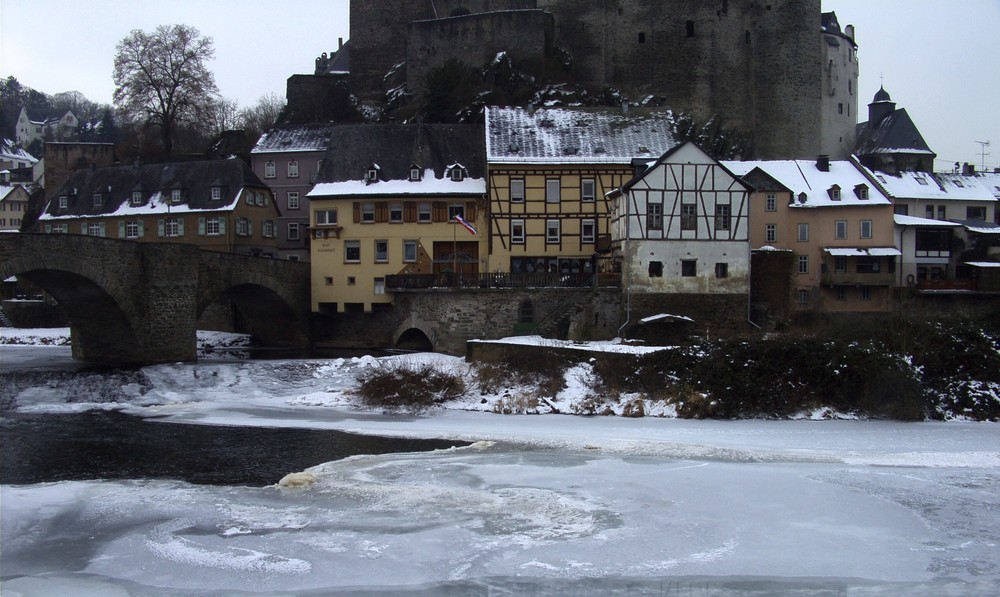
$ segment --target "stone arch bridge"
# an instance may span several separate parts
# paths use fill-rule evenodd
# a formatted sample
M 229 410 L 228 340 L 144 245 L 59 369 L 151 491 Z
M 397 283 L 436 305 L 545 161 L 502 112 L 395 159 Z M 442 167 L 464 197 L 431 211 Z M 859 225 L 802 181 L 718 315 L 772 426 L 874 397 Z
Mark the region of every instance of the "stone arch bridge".
M 193 245 L 145 243 L 69 234 L 0 233 L 0 279 L 16 276 L 32 282 L 53 296 L 65 311 L 71 324 L 73 358 L 89 361 L 142 364 L 196 360 L 196 323 L 207 307 L 223 297 L 232 301 L 246 322 L 255 341 L 271 346 L 306 346 L 310 306 L 309 264 L 202 250 Z

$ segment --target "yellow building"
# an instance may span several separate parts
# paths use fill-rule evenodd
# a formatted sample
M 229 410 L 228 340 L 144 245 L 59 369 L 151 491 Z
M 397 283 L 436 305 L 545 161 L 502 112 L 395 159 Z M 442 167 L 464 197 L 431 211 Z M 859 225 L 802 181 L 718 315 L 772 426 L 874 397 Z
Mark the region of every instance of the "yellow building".
M 492 107 L 486 111 L 486 154 L 489 182 L 488 271 L 516 274 L 560 274 L 585 284 L 594 272 L 612 268 L 611 264 L 599 261 L 596 256 L 609 247 L 607 194 L 632 178 L 637 164 L 653 161 L 676 144 L 671 134 L 671 118 L 669 113 L 645 110 L 576 109 L 558 108 L 543 109 Z
M 476 284 L 479 274 L 485 271 L 485 236 L 486 216 L 482 126 L 471 125 L 346 125 L 335 128 L 320 173 L 320 181 L 309 194 L 312 277 L 312 309 L 324 313 L 367 312 L 392 303 L 391 289 Z

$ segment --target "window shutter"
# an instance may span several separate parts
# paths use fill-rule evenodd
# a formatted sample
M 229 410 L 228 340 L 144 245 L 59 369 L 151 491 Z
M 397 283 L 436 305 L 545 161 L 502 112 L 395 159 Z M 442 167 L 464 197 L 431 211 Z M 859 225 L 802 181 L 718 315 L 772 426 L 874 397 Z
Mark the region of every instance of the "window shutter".
M 86 235 L 88 234 L 88 226 L 86 222 L 82 222 L 81 225 L 81 234 Z
M 383 223 L 388 222 L 388 214 L 389 216 L 388 208 L 388 204 L 384 202 L 377 202 L 375 205 L 375 221 L 378 223 Z
M 51 233 L 52 231 L 52 227 L 50 224 L 46 224 L 45 227 L 45 232 L 47 233 Z
M 165 235 L 165 223 L 163 219 L 159 219 L 158 222 L 158 236 L 160 237 L 164 237 Z
M 360 223 L 361 219 L 361 207 L 360 202 L 353 202 L 353 219 L 354 223 Z
M 138 236 L 141 238 L 145 237 L 144 236 L 144 224 L 143 220 L 138 220 Z
M 447 203 L 443 202 L 436 202 L 438 201 L 432 203 L 432 220 L 436 222 L 447 222 L 448 218 Z
M 118 237 L 121 238 L 125 238 L 126 234 L 125 228 L 126 226 L 124 221 L 120 221 L 118 224 Z
M 106 230 L 105 223 L 100 221 L 99 226 L 99 234 L 102 238 L 106 236 Z
M 412 223 L 417 221 L 417 203 L 410 201 L 404 203 L 404 222 Z
M 178 218 L 178 226 L 177 228 L 178 232 L 178 236 L 184 236 L 184 219 L 182 218 Z
M 206 233 L 206 221 L 204 217 L 198 217 L 198 235 L 203 237 Z
M 475 222 L 476 218 L 476 202 L 467 202 L 466 204 L 464 217 L 467 221 L 471 222 Z
M 219 231 L 220 235 L 224 235 L 226 231 L 226 217 L 220 217 L 218 218 L 219 226 Z

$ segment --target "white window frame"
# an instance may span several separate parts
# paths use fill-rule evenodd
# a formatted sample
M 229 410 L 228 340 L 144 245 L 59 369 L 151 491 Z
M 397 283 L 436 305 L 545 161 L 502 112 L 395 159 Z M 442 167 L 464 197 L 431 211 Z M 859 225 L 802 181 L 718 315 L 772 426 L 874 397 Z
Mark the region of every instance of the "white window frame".
M 382 239 L 378 239 L 374 241 L 374 254 L 376 263 L 388 263 L 389 257 L 388 240 Z
M 216 201 L 220 201 L 222 196 L 221 187 L 213 186 L 211 189 L 211 200 Z
M 164 219 L 164 236 L 170 238 L 175 238 L 183 236 L 182 226 L 183 227 L 181 218 L 168 217 Z
M 344 240 L 344 263 L 361 263 L 361 248 L 359 240 Z M 349 252 L 355 252 L 357 255 L 356 259 L 349 257 Z
M 315 219 L 315 223 L 317 226 L 324 225 L 338 225 L 338 215 L 336 209 L 318 209 L 314 211 Z
M 140 230 L 142 226 L 141 221 L 137 220 L 127 220 L 124 225 L 125 231 L 125 238 L 130 239 L 135 239 L 140 237 Z
M 765 224 L 765 242 L 769 243 L 773 243 L 777 242 L 777 224 Z
M 58 200 L 58 204 L 59 208 L 63 209 L 68 208 L 68 196 L 62 195 L 60 195 Z
M 241 236 L 251 236 L 251 220 L 246 217 L 238 217 L 236 221 L 236 235 Z
M 287 166 L 287 178 L 299 178 L 299 165 L 297 160 L 289 160 Z
M 264 179 L 271 179 L 276 178 L 276 165 L 274 161 L 266 161 L 264 169 Z
M 134 191 L 131 193 L 130 204 L 133 206 L 140 206 L 144 203 L 144 199 L 142 191 Z
M 561 203 L 561 180 L 558 178 L 548 178 L 545 182 L 545 197 L 546 203 Z
M 417 261 L 417 248 L 418 244 L 416 240 L 403 240 L 403 261 L 407 263 L 413 263 Z
M 430 223 L 433 221 L 432 216 L 432 205 L 427 202 L 422 202 L 418 204 L 418 223 Z
M 797 260 L 797 272 L 800 274 L 809 274 L 809 255 L 798 255 Z
M 371 224 L 375 223 L 375 204 L 372 202 L 363 202 L 361 212 L 361 223 L 367 224 Z
M 585 203 L 592 203 L 596 201 L 596 180 L 592 178 L 581 179 L 581 201 Z
M 375 277 L 373 283 L 374 295 L 384 295 L 386 290 L 386 279 L 383 277 Z
M 207 217 L 205 220 L 205 236 L 217 236 L 221 235 L 221 223 L 222 217 Z
M 296 210 L 300 209 L 300 193 L 297 191 L 288 191 L 287 194 L 287 209 L 292 210 Z
M 767 193 L 765 200 L 765 211 L 770 212 L 775 212 L 777 203 L 776 198 L 776 194 L 772 193 Z
M 296 222 L 292 222 L 287 224 L 287 236 L 288 240 L 300 240 L 300 224 Z
M 871 239 L 873 234 L 873 225 L 872 220 L 860 220 L 860 238 L 865 239 Z
M 512 178 L 509 182 L 509 201 L 512 203 L 524 203 L 525 199 L 525 182 L 524 178 Z
M 809 242 L 809 223 L 797 223 L 797 242 Z
M 512 219 L 510 222 L 510 236 L 511 244 L 516 244 L 521 245 L 525 244 L 525 220 L 521 219 Z
M 845 220 L 835 220 L 835 240 L 846 240 L 848 235 L 848 222 Z
M 652 230 L 663 230 L 663 206 L 659 203 L 647 203 L 647 216 L 646 225 L 647 231 Z
M 402 223 L 404 220 L 404 207 L 402 202 L 391 202 L 389 208 L 389 223 Z
M 585 219 L 581 221 L 581 242 L 585 244 L 592 244 L 596 242 L 596 220 L 592 219 Z
M 561 240 L 561 221 L 557 219 L 546 220 L 546 244 L 559 244 Z

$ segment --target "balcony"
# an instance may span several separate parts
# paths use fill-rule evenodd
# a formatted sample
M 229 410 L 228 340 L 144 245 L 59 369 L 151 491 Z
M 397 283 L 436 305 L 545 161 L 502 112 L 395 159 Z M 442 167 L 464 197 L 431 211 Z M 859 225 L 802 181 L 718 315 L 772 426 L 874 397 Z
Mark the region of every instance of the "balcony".
M 583 274 L 533 273 L 456 273 L 446 272 L 435 274 L 392 275 L 386 277 L 386 290 L 396 292 L 435 289 L 475 288 L 482 289 L 536 288 L 620 287 L 622 277 L 617 273 Z
M 821 281 L 822 286 L 894 286 L 896 283 L 896 274 L 892 272 L 864 273 L 840 271 L 842 272 L 828 272 L 822 272 Z

